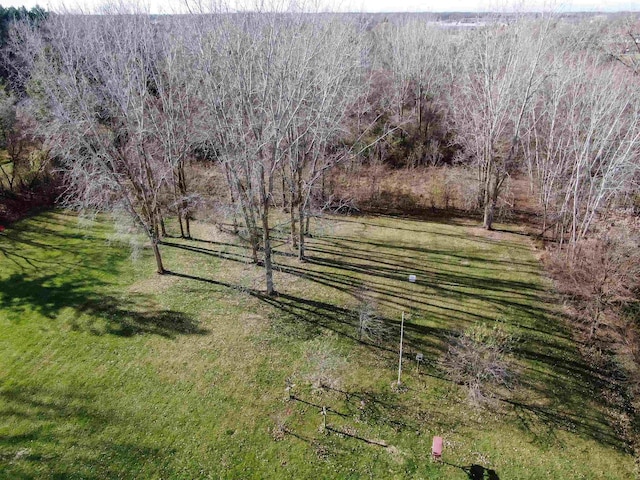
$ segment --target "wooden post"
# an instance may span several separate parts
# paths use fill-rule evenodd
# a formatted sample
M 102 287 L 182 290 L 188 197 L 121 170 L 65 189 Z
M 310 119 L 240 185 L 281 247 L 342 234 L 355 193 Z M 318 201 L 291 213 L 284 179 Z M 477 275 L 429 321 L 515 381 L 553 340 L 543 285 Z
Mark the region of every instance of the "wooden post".
M 288 394 L 288 399 L 289 401 L 294 399 L 295 398 L 294 394 L 293 389 L 295 386 L 288 378 L 286 381 L 286 386 L 285 390 Z
M 402 361 L 403 349 L 403 342 L 404 320 L 405 316 L 404 311 L 402 312 L 401 329 L 400 345 L 399 350 L 399 361 L 398 376 L 397 385 L 400 386 L 401 384 Z

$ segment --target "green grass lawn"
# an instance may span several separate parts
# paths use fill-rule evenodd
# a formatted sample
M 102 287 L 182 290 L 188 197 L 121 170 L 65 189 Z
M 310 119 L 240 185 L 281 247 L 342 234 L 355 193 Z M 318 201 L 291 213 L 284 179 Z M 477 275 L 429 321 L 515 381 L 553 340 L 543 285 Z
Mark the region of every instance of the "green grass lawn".
M 132 257 L 128 244 L 119 242 L 107 222 L 80 229 L 74 215 L 55 211 L 16 223 L 0 237 L 0 478 L 167 478 L 418 478 L 465 479 L 471 464 L 494 470 L 499 479 L 629 479 L 634 473 L 633 459 L 614 430 L 616 411 L 599 396 L 604 380 L 582 362 L 558 315 L 559 307 L 542 276 L 529 239 L 516 233 L 483 231 L 468 223 L 437 223 L 378 217 L 338 217 L 313 221 L 308 263 L 298 264 L 284 240 L 277 245 L 275 282 L 280 295 L 269 299 L 261 294 L 263 274 L 233 238 L 206 224 L 194 224 L 195 240 L 168 239 L 162 249 L 170 275 L 156 276 L 152 254 L 146 249 Z M 475 410 L 467 405 L 464 390 L 444 379 L 435 365 L 450 335 L 476 322 L 492 323 L 499 318 L 520 338 L 514 353 L 520 378 L 516 389 L 491 409 Z M 391 388 L 398 371 L 395 341 L 384 347 L 357 342 L 356 295 L 365 288 L 398 339 L 401 311 L 407 312 L 404 377 L 405 391 Z M 444 436 L 444 464 L 435 465 L 429 460 L 432 435 Z M 315 391 L 310 382 L 322 377 L 332 388 Z M 427 363 L 418 370 L 412 359 L 420 351 Z M 321 406 L 328 407 L 327 431 L 322 430 Z M 294 383 L 294 399 L 287 401 L 286 381 Z M 418 275 L 415 285 L 406 281 L 409 274 Z

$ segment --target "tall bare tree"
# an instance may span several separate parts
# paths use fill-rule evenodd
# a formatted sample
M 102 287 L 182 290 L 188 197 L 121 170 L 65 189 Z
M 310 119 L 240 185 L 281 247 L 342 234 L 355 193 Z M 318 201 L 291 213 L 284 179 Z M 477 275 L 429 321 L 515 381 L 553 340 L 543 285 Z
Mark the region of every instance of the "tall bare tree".
M 484 212 L 483 226 L 488 229 L 492 228 L 497 201 L 506 181 L 517 167 L 526 115 L 546 73 L 541 68 L 541 59 L 547 47 L 547 22 L 531 23 L 520 21 L 508 26 L 496 24 L 468 33 L 458 63 L 459 76 L 452 92 L 453 118 L 458 138 L 466 153 L 476 164 L 479 185 L 478 200 Z
M 637 157 L 640 152 L 640 100 L 633 81 L 631 72 L 622 65 L 605 61 L 596 53 L 582 52 L 577 59 L 560 50 L 545 67 L 551 74 L 545 80 L 543 93 L 530 113 L 532 127 L 527 134 L 526 151 L 527 165 L 545 213 L 545 228 L 550 216 L 550 225 L 556 228 L 555 235 L 563 243 L 566 239 L 573 246 L 586 237 L 597 216 L 609 202 L 629 190 L 635 177 L 640 170 Z
M 334 139 L 351 98 L 361 61 L 357 36 L 352 27 L 329 17 L 313 16 L 299 10 L 260 12 L 215 17 L 212 24 L 203 28 L 201 69 L 202 87 L 208 112 L 210 141 L 224 166 L 232 191 L 232 197 L 238 201 L 255 261 L 261 249 L 266 278 L 266 292 L 274 294 L 271 237 L 271 218 L 277 177 L 284 171 L 289 185 L 293 224 L 301 222 L 308 202 L 309 192 L 326 162 L 325 156 L 329 140 Z M 299 235 L 301 245 L 305 239 Z
M 285 173 L 288 179 L 290 204 L 292 244 L 297 247 L 299 260 L 305 260 L 305 221 L 309 215 L 313 192 L 326 171 L 350 155 L 352 151 L 343 145 L 346 129 L 345 121 L 350 109 L 364 91 L 365 79 L 363 62 L 364 46 L 361 34 L 355 26 L 334 18 L 309 25 L 304 41 L 299 43 L 297 53 L 299 57 L 300 77 L 294 81 L 303 88 L 296 88 L 299 97 L 296 101 L 300 106 L 291 118 L 288 127 Z
M 200 110 L 202 103 L 198 97 L 197 59 L 198 51 L 193 49 L 190 35 L 185 34 L 193 22 L 188 18 L 165 22 L 163 26 L 167 30 L 166 34 L 157 36 L 158 45 L 161 50 L 161 57 L 150 79 L 150 90 L 148 112 L 151 132 L 156 142 L 162 159 L 171 169 L 173 173 L 170 186 L 174 200 L 173 204 L 178 214 L 178 221 L 181 237 L 191 238 L 190 223 L 193 208 L 198 204 L 198 195 L 189 189 L 186 166 L 198 137 L 196 133 L 202 120 Z
M 38 133 L 65 170 L 68 189 L 67 203 L 73 207 L 103 211 L 124 211 L 149 238 L 155 257 L 158 274 L 165 272 L 159 248 L 161 215 L 160 194 L 173 173 L 163 162 L 158 162 L 148 117 L 150 86 L 158 61 L 156 31 L 149 15 L 117 10 L 99 17 L 68 15 L 51 16 L 37 32 L 26 23 L 15 29 L 12 44 L 22 74 L 26 77 L 32 111 L 38 120 Z
M 430 98 L 434 97 L 439 93 L 446 81 L 447 59 L 445 48 L 456 37 L 455 33 L 434 25 L 423 19 L 412 19 L 405 22 L 392 23 L 383 25 L 376 30 L 376 42 L 378 46 L 378 57 L 383 67 L 393 72 L 396 87 L 394 94 L 398 106 L 400 117 L 404 116 L 404 106 L 407 101 L 413 102 L 413 112 L 420 132 L 429 125 L 425 121 L 425 106 Z

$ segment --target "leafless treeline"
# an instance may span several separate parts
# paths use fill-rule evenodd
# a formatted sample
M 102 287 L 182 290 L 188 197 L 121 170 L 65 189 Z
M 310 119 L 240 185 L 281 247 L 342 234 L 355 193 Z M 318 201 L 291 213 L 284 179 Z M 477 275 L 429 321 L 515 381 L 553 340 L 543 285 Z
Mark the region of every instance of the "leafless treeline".
M 386 58 L 399 86 L 412 85 L 420 91 L 429 92 L 430 103 L 443 112 L 447 128 L 454 133 L 453 140 L 460 147 L 459 160 L 477 170 L 478 206 L 484 210 L 484 227 L 491 228 L 496 203 L 508 178 L 517 173 L 526 173 L 544 211 L 544 230 L 554 229 L 555 238 L 574 244 L 586 236 L 597 214 L 613 200 L 634 193 L 640 164 L 638 110 L 640 103 L 633 60 L 638 52 L 630 54 L 627 64 L 609 50 L 611 38 L 625 37 L 634 28 L 633 24 L 603 28 L 566 25 L 551 16 L 542 19 L 517 21 L 507 25 L 497 24 L 485 28 L 462 31 L 429 30 L 418 22 L 392 27 L 395 33 L 388 38 L 397 46 L 411 42 L 411 46 Z M 416 117 L 420 123 L 421 100 L 415 102 Z M 415 54 L 419 49 L 425 57 Z
M 37 29 L 25 24 L 15 26 L 9 48 L 15 84 L 25 88 L 21 108 L 35 119 L 36 132 L 67 175 L 70 204 L 84 208 L 125 211 L 148 236 L 156 256 L 158 273 L 164 271 L 159 246 L 164 230 L 164 215 L 177 214 L 181 235 L 190 237 L 190 220 L 204 193 L 190 187 L 188 166 L 195 160 L 221 168 L 226 179 L 236 232 L 245 234 L 255 262 L 265 264 L 267 293 L 273 293 L 271 234 L 274 208 L 284 207 L 289 216 L 291 243 L 304 261 L 307 220 L 318 188 L 328 170 L 337 165 L 373 158 L 393 131 L 399 139 L 409 130 L 427 140 L 415 162 L 439 163 L 444 149 L 457 152 L 455 160 L 477 171 L 477 204 L 484 213 L 484 227 L 491 228 L 496 204 L 510 175 L 527 173 L 544 212 L 544 228 L 572 245 L 586 236 L 599 212 L 613 201 L 632 194 L 638 175 L 640 138 L 640 99 L 634 69 L 606 51 L 597 34 L 552 18 L 514 20 L 469 30 L 442 29 L 417 19 L 401 23 L 381 23 L 372 28 L 353 17 L 288 10 L 237 14 L 223 13 L 158 18 L 124 11 L 102 16 L 53 15 Z

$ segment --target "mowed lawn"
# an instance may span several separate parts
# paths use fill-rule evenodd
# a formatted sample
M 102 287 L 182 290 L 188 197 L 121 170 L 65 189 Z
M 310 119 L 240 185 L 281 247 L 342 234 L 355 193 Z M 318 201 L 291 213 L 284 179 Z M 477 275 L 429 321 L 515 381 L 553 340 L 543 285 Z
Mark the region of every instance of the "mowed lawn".
M 615 432 L 616 410 L 599 395 L 606 382 L 582 362 L 559 315 L 560 308 L 540 270 L 530 239 L 516 233 L 483 231 L 470 222 L 444 223 L 380 217 L 335 217 L 313 220 L 308 262 L 301 264 L 294 258 L 284 230 L 278 233 L 275 281 L 280 295 L 269 299 L 261 294 L 263 275 L 234 237 L 202 222 L 193 226 L 194 240 L 167 239 L 162 249 L 170 275 L 157 276 L 149 249 L 135 250 L 104 221 L 80 228 L 74 215 L 60 210 L 21 221 L 0 234 L 0 478 L 132 478 L 256 478 L 417 478 L 466 479 L 471 471 L 493 470 L 493 479 L 628 479 L 634 475 L 633 458 Z M 452 335 L 475 322 L 501 322 L 519 338 L 513 353 L 519 382 L 490 409 L 469 408 L 463 388 L 444 379 L 436 364 Z M 358 342 L 358 295 L 372 298 L 390 330 L 390 342 L 380 345 Z M 397 346 L 401 313 L 406 311 L 404 390 L 392 388 L 397 375 Z M 432 435 L 444 436 L 444 464 L 429 461 Z M 415 354 L 423 352 L 426 362 L 417 369 Z M 326 431 L 320 410 L 327 406 Z M 417 275 L 416 284 L 406 281 L 409 274 Z M 313 382 L 329 385 L 323 389 L 313 388 Z

